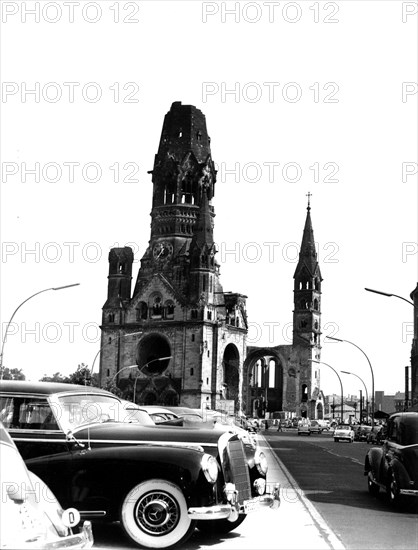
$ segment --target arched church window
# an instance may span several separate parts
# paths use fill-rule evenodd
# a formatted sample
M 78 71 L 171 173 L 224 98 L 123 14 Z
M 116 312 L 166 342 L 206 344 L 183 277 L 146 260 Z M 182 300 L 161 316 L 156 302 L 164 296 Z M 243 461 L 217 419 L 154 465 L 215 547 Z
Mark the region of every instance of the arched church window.
M 108 322 L 110 323 L 114 323 L 115 321 L 115 315 L 114 313 L 110 313 L 108 316 Z
M 118 264 L 118 273 L 122 274 L 125 273 L 126 266 L 125 263 L 122 262 Z
M 175 307 L 173 302 L 171 301 L 167 301 L 165 305 L 165 310 L 166 318 L 168 319 L 172 319 L 174 316 L 174 309 Z
M 201 141 L 202 135 L 201 131 L 199 130 L 198 130 L 196 135 L 197 139 L 197 141 Z
M 139 303 L 137 309 L 137 320 L 142 320 L 147 319 L 148 315 L 148 307 L 146 303 L 142 301 L 140 302 Z
M 314 309 L 317 310 L 318 310 L 318 304 L 319 306 L 318 301 L 317 299 L 316 299 L 314 299 Z
M 306 384 L 302 384 L 301 391 L 301 400 L 302 402 L 306 402 L 308 399 L 308 388 Z
M 307 328 L 308 324 L 307 320 L 302 319 L 300 322 L 299 327 L 302 328 Z
M 160 295 L 155 295 L 152 300 L 152 316 L 153 318 L 162 316 L 162 300 Z
M 183 134 L 182 129 L 183 128 L 179 128 L 178 137 L 181 138 Z
M 198 317 L 198 311 L 196 309 L 192 309 L 191 312 L 191 318 L 193 319 L 197 319 Z
M 318 321 L 316 321 L 315 320 L 314 327 L 317 331 L 319 327 L 319 325 Z

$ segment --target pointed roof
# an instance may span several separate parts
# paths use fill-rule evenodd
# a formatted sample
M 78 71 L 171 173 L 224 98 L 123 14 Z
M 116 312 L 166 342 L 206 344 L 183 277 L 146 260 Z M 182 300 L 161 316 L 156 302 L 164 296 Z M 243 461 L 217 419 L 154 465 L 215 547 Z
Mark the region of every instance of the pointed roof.
M 310 212 L 311 209 L 310 204 L 310 192 L 308 195 L 308 201 L 307 212 L 303 234 L 298 263 L 295 272 L 295 276 L 305 267 L 312 277 L 318 269 L 319 270 L 312 223 Z

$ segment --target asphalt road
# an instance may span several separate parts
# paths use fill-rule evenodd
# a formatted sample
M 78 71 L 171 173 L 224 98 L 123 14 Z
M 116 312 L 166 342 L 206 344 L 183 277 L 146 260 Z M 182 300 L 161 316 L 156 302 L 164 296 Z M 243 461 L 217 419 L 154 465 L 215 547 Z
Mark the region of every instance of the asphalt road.
M 280 482 L 282 489 L 282 504 L 277 511 L 268 510 L 250 515 L 237 530 L 224 536 L 210 535 L 196 530 L 188 542 L 181 546 L 178 550 L 341 550 L 345 548 L 349 550 L 389 549 L 406 550 L 418 548 L 418 524 L 416 511 L 411 509 L 395 510 L 389 506 L 384 497 L 374 498 L 369 495 L 363 469 L 364 458 L 368 448 L 366 443 L 335 443 L 330 435 L 310 436 L 297 436 L 296 430 L 281 432 L 272 429 L 261 434 L 258 440 L 269 456 L 269 483 Z M 126 539 L 119 524 L 94 526 L 95 548 L 133 549 L 138 547 Z
M 382 492 L 377 499 L 368 494 L 367 480 L 363 473 L 365 455 L 370 447 L 364 442 L 342 442 L 336 443 L 330 435 L 326 434 L 297 437 L 296 430 L 278 433 L 272 430 L 264 433 L 266 440 L 305 496 L 315 507 L 346 549 L 418 549 L 418 527 L 416 506 L 405 506 L 400 511 L 390 506 Z

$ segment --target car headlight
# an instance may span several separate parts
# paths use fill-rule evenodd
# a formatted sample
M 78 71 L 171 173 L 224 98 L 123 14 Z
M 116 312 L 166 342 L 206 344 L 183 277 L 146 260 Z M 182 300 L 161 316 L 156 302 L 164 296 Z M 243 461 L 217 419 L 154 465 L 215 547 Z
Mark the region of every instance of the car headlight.
M 258 448 L 257 448 L 255 452 L 254 461 L 258 471 L 260 474 L 265 475 L 267 474 L 268 468 L 267 458 L 263 451 Z
M 218 477 L 218 464 L 215 458 L 208 454 L 204 454 L 202 458 L 202 468 L 206 478 L 210 483 L 215 483 Z

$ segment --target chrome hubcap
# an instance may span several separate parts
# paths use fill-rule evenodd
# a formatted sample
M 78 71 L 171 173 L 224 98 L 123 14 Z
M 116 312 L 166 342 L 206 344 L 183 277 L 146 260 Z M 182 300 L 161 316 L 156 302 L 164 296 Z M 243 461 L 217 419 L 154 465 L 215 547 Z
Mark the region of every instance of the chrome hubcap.
M 137 503 L 135 511 L 135 518 L 138 525 L 141 529 L 149 534 L 157 536 L 166 534 L 173 530 L 177 525 L 180 517 L 180 510 L 177 501 L 170 495 L 160 492 L 151 492 L 143 496 Z

